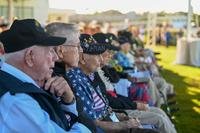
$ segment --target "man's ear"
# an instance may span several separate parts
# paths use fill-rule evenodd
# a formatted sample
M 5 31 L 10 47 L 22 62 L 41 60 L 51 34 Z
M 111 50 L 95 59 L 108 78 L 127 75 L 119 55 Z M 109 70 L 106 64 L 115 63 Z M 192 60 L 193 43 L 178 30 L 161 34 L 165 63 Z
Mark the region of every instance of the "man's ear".
M 64 53 L 63 49 L 64 49 L 62 45 L 58 46 L 57 46 L 55 50 L 57 54 L 59 59 L 63 59 L 63 51 Z
M 83 53 L 79 53 L 79 63 L 81 64 L 85 64 L 86 61 L 85 60 L 84 54 Z
M 34 63 L 34 58 L 35 58 L 33 53 L 33 49 L 32 48 L 28 48 L 25 52 L 24 59 L 25 57 L 25 62 L 29 67 L 33 67 Z

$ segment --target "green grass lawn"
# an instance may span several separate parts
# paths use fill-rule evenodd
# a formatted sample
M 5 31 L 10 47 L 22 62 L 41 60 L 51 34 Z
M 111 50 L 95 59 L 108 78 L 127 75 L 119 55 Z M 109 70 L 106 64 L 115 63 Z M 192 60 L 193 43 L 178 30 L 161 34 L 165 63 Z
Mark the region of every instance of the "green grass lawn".
M 173 84 L 175 88 L 175 90 L 177 94 L 176 98 L 178 103 L 178 107 L 180 108 L 180 111 L 175 114 L 176 127 L 178 132 L 179 133 L 200 133 L 200 68 L 190 66 L 178 65 L 174 64 L 174 63 L 176 56 L 176 47 L 172 46 L 168 48 L 161 46 L 156 46 L 152 47 L 151 48 L 155 50 L 153 51 L 157 51 L 161 53 L 162 54 L 156 56 L 162 60 L 158 63 L 163 66 L 164 70 L 161 72 L 163 76 L 168 82 Z

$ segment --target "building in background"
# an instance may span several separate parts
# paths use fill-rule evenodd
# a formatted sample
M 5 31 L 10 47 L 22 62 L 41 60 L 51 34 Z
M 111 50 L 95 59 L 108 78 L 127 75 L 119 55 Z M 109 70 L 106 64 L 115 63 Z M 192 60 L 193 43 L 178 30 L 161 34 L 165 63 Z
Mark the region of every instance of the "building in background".
M 187 15 L 178 15 L 174 14 L 172 15 L 160 16 L 156 19 L 159 19 L 157 20 L 159 24 L 163 24 L 163 22 L 164 22 L 171 25 L 175 28 L 183 28 L 187 26 Z
M 30 18 L 34 18 L 38 20 L 41 24 L 46 24 L 47 19 L 48 15 L 48 11 L 49 5 L 48 0 L 0 0 L 0 16 L 2 16 L 7 19 L 9 19 L 9 10 L 13 11 L 11 12 L 13 20 L 15 18 L 21 19 Z M 10 3 L 10 7 L 9 5 Z
M 62 9 L 56 9 L 50 8 L 48 12 L 48 23 L 53 22 L 67 22 L 65 23 L 69 22 L 69 17 L 73 15 L 75 15 L 75 11 L 74 10 Z

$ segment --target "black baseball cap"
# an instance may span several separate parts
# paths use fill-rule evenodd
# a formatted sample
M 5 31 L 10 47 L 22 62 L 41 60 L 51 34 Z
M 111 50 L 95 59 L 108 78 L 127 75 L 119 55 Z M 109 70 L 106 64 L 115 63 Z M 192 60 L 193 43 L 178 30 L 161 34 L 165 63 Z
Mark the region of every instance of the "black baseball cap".
M 98 55 L 103 53 L 107 50 L 106 49 L 105 45 L 99 45 L 91 35 L 87 34 L 81 34 L 80 37 L 80 43 L 83 50 L 83 54 L 84 53 L 92 55 Z
M 126 43 L 130 43 L 129 39 L 128 38 L 124 36 L 120 36 L 118 40 L 119 40 L 120 45 L 122 45 Z
M 91 36 L 96 40 L 98 44 L 105 45 L 105 47 L 109 50 L 119 51 L 121 49 L 118 47 L 113 45 L 115 44 L 112 43 L 113 41 L 112 37 L 106 34 L 102 33 L 96 33 Z
M 34 19 L 24 19 L 22 20 L 15 20 L 11 26 L 9 30 L 5 31 L 0 34 L 0 41 L 3 43 L 5 50 L 6 53 L 15 52 L 30 47 L 34 45 L 43 46 L 57 46 L 63 44 L 66 40 L 66 38 L 60 37 L 50 36 L 44 29 L 38 21 Z

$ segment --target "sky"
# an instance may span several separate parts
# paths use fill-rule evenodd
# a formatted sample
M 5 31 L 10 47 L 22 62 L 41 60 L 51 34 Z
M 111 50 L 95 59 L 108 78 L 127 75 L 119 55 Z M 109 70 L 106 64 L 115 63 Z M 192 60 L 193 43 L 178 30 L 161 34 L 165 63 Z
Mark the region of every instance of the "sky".
M 67 9 L 71 9 L 76 11 L 76 13 L 86 14 L 90 13 L 89 14 L 96 12 L 99 12 L 113 9 L 116 10 L 118 10 L 123 13 L 126 13 L 130 11 L 134 11 L 138 13 L 142 13 L 146 11 L 155 12 L 163 11 L 170 12 L 183 11 L 187 12 L 188 8 L 188 0 L 49 0 L 49 6 L 50 8 Z M 193 12 L 200 14 L 200 0 L 192 0 Z

